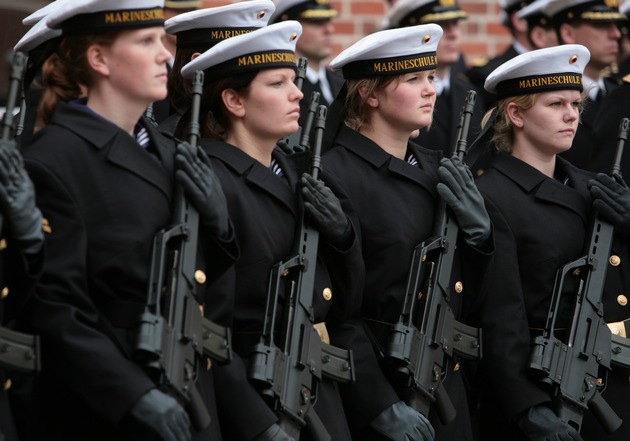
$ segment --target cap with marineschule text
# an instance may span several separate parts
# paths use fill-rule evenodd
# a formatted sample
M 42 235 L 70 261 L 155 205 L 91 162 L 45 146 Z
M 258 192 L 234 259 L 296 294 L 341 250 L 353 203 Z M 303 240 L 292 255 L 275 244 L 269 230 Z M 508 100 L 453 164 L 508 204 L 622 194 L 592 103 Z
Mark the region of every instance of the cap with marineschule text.
M 249 0 L 212 8 L 206 8 L 180 14 L 168 19 L 165 23 L 166 33 L 177 35 L 177 47 L 188 47 L 202 45 L 211 46 L 225 39 L 247 33 L 266 26 L 276 8 L 272 0 Z
M 159 26 L 164 26 L 164 15 L 163 10 L 164 0 L 67 0 L 56 9 L 49 13 L 46 19 L 46 24 L 52 29 L 61 28 L 64 35 L 89 34 L 124 29 L 135 29 Z
M 437 47 L 443 32 L 440 26 L 432 23 L 423 25 L 379 31 L 368 35 L 343 51 L 329 64 L 333 70 L 340 71 L 345 79 L 362 79 L 383 76 L 400 75 L 413 72 L 436 69 L 438 60 L 436 53 Z
M 398 0 L 388 12 L 387 21 L 388 27 L 393 28 L 403 27 L 449 20 L 457 20 L 467 18 L 468 14 L 462 10 L 457 0 Z
M 204 70 L 205 83 L 241 73 L 277 68 L 288 68 L 297 69 L 295 53 L 295 46 L 302 32 L 302 25 L 296 21 L 291 20 L 267 26 L 249 33 L 233 37 L 220 42 L 184 66 L 181 72 L 185 78 L 191 79 L 197 70 Z
M 275 0 L 276 10 L 272 16 L 271 23 L 274 23 L 287 20 L 311 20 L 315 21 L 322 20 L 329 20 L 337 16 L 338 12 L 330 6 L 330 0 Z
M 585 46 L 574 44 L 566 44 L 553 47 L 530 51 L 520 55 L 504 63 L 491 72 L 485 81 L 484 88 L 489 92 L 497 94 L 498 98 L 503 98 L 556 90 L 583 90 L 582 75 L 585 67 L 590 59 L 590 53 Z

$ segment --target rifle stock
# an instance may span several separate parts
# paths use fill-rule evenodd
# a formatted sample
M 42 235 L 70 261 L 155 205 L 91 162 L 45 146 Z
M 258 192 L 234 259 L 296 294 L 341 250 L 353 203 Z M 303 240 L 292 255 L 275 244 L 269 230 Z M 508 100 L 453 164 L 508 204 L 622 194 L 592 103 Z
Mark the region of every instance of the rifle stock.
M 612 359 L 629 367 L 625 342 L 620 337 L 612 338 L 610 330 L 603 319 L 604 314 L 602 301 L 607 269 L 607 263 L 613 240 L 614 226 L 595 212 L 591 219 L 585 253 L 582 257 L 565 265 L 558 270 L 547 320 L 543 333 L 533 339 L 529 363 L 530 370 L 538 375 L 540 382 L 550 390 L 554 410 L 561 419 L 579 430 L 581 425 L 584 412 L 591 410 L 607 433 L 613 433 L 623 422 L 603 398 L 598 389 L 598 380 L 601 368 L 610 369 Z M 579 283 L 567 338 L 556 337 L 556 322 L 567 277 L 578 277 Z M 624 117 L 620 124 L 615 159 L 611 173 L 616 178 L 620 178 L 620 162 L 630 126 L 630 120 Z
M 298 240 L 297 254 L 275 265 L 271 274 L 263 330 L 260 342 L 252 350 L 248 376 L 258 387 L 261 394 L 267 398 L 279 417 L 279 425 L 290 435 L 298 440 L 301 429 L 307 425 L 316 431 L 315 438 L 319 440 L 330 440 L 329 436 L 312 408 L 317 394 L 317 385 L 324 375 L 336 381 L 350 382 L 355 379 L 351 352 L 323 343 L 314 328 L 313 297 L 318 250 L 319 232 L 313 228 L 303 219 Z M 316 118 L 311 171 L 312 176 L 317 179 L 321 162 L 320 154 L 327 107 L 319 106 Z M 274 341 L 274 331 L 278 322 L 278 308 L 281 292 L 286 292 L 279 345 Z
M 430 408 L 434 404 L 441 422 L 445 424 L 452 422 L 456 415 L 455 409 L 442 384 L 447 357 L 451 357 L 454 353 L 465 358 L 481 358 L 481 331 L 457 321 L 450 307 L 450 288 L 455 249 L 459 228 L 450 214 L 444 201 L 440 200 L 436 213 L 432 236 L 414 249 L 408 277 L 405 299 L 399 320 L 390 331 L 386 357 L 399 375 L 404 388 L 401 394 L 406 403 L 427 416 Z M 467 134 L 476 99 L 476 92 L 471 90 L 467 95 L 465 103 L 461 110 L 457 141 L 454 154 L 463 161 L 467 147 Z
M 224 363 L 231 359 L 230 336 L 228 330 L 204 318 L 196 294 L 196 288 L 194 276 L 197 252 L 199 223 L 199 213 L 187 200 L 182 187 L 178 185 L 176 190 L 172 225 L 157 233 L 154 239 L 149 289 L 146 307 L 137 324 L 135 355 L 136 359 L 158 386 L 179 400 L 185 407 L 195 428 L 199 431 L 209 425 L 210 417 L 196 387 L 197 369 L 201 356 L 204 355 Z M 189 143 L 196 148 L 199 138 L 199 112 L 203 83 L 203 71 L 197 71 L 194 78 Z

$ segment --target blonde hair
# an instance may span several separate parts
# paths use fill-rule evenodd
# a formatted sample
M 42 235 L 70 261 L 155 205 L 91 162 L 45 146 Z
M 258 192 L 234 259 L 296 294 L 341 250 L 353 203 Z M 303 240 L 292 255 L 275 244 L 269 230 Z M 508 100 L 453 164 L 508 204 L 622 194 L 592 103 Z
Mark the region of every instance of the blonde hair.
M 492 123 L 493 133 L 490 143 L 493 150 L 500 152 L 511 153 L 514 139 L 512 124 L 507 112 L 508 104 L 513 103 L 521 110 L 527 110 L 533 107 L 541 93 L 534 93 L 499 99 L 496 107 L 497 111 L 494 121 L 489 121 L 491 113 L 494 111 L 494 107 L 484 115 L 481 125 L 483 128 L 487 123 Z M 581 93 L 580 115 L 583 109 L 585 93 Z

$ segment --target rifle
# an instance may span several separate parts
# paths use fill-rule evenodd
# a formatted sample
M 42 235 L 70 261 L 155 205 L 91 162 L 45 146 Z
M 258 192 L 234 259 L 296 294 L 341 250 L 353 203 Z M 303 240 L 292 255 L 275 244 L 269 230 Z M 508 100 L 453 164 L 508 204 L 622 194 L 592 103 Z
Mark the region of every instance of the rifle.
M 308 147 L 308 143 L 302 143 L 303 135 L 307 136 L 306 141 L 310 137 L 314 116 L 317 112 L 319 103 L 320 93 L 318 92 L 313 92 L 310 98 L 307 119 L 305 120 L 304 127 L 299 127 L 297 131 L 278 141 L 278 145 L 288 154 L 306 151 Z M 302 57 L 298 60 L 296 79 L 294 81 L 295 85 L 301 90 L 302 90 L 304 79 L 305 79 L 308 62 L 306 58 Z
M 158 123 L 155 119 L 153 106 L 152 102 L 151 105 L 150 103 L 145 111 L 144 116 L 144 117 L 148 119 L 153 126 L 154 127 L 158 127 Z
M 403 388 L 402 396 L 405 402 L 426 416 L 433 403 L 443 424 L 447 424 L 453 421 L 457 413 L 442 384 L 447 356 L 452 357 L 453 353 L 469 359 L 481 358 L 481 330 L 456 321 L 450 306 L 450 288 L 454 257 L 459 228 L 443 200 L 439 200 L 436 212 L 432 236 L 414 249 L 408 277 L 405 300 L 399 320 L 391 329 L 385 356 L 402 380 Z M 467 136 L 476 98 L 476 91 L 469 90 L 460 114 L 457 140 L 454 155 L 463 160 L 467 146 Z
M 622 421 L 601 395 L 598 389 L 599 367 L 610 369 L 612 355 L 622 344 L 622 338 L 612 340 L 610 330 L 603 319 L 604 314 L 602 301 L 609 256 L 613 240 L 614 226 L 594 211 L 590 221 L 585 253 L 582 257 L 566 264 L 558 270 L 546 324 L 542 334 L 533 339 L 528 368 L 540 376 L 539 381 L 549 389 L 554 410 L 560 419 L 575 427 L 579 432 L 584 412 L 591 410 L 598 421 L 609 434 L 621 426 Z M 560 302 L 563 295 L 564 282 L 568 275 L 579 280 L 567 339 L 558 338 L 555 333 Z M 614 163 L 611 174 L 617 180 L 621 181 L 620 164 L 630 125 L 630 120 L 624 117 L 620 124 Z M 624 362 L 620 356 L 619 363 Z
M 199 215 L 196 209 L 187 201 L 182 187 L 177 185 L 174 201 L 173 224 L 156 234 L 154 241 L 147 304 L 137 323 L 135 358 L 157 385 L 179 400 L 186 408 L 197 431 L 205 428 L 210 422 L 210 417 L 195 385 L 198 362 L 203 354 L 220 362 L 228 362 L 231 358 L 230 335 L 228 330 L 204 318 L 196 295 L 196 288 L 194 276 L 197 252 L 199 223 Z M 197 71 L 194 78 L 189 141 L 195 147 L 200 135 L 198 118 L 203 84 L 203 71 Z
M 38 372 L 41 368 L 39 336 L 26 334 L 11 330 L 0 326 L 0 366 L 8 369 L 26 372 Z M 10 77 L 10 81 L 6 109 L 2 119 L 2 141 L 8 141 L 12 140 L 13 121 L 13 111 L 16 104 L 24 70 L 26 66 L 27 57 L 22 52 L 18 52 L 14 54 Z M 2 218 L 0 215 L 0 230 L 2 223 Z
M 338 348 L 322 342 L 314 327 L 313 298 L 318 250 L 319 232 L 302 219 L 302 224 L 299 232 L 297 254 L 275 265 L 271 273 L 263 330 L 260 342 L 253 347 L 248 376 L 258 386 L 260 393 L 270 401 L 272 409 L 278 413 L 280 426 L 292 437 L 298 440 L 300 431 L 307 423 L 316 433 L 316 439 L 323 440 L 331 439 L 312 408 L 317 395 L 317 385 L 324 376 L 340 382 L 354 382 L 354 371 L 351 351 Z M 323 105 L 318 108 L 315 127 L 311 173 L 316 180 L 321 168 L 321 145 L 327 108 Z M 286 294 L 279 346 L 274 340 L 279 301 L 282 291 Z

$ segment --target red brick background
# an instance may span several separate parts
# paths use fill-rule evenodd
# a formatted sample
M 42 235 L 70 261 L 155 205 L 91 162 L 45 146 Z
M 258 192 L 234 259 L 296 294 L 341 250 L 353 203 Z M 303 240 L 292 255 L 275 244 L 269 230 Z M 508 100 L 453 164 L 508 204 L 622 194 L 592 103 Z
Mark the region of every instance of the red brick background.
M 509 32 L 500 24 L 498 0 L 460 0 L 461 7 L 469 14 L 469 18 L 463 22 L 464 43 L 463 48 L 467 61 L 479 56 L 491 56 L 501 52 L 510 42 Z M 339 11 L 339 15 L 335 20 L 336 38 L 337 42 L 335 53 L 339 52 L 367 34 L 379 30 L 382 21 L 387 12 L 389 6 L 386 0 L 331 0 L 333 7 Z M 203 0 L 204 6 L 209 7 L 219 6 L 235 2 L 227 0 Z

